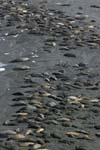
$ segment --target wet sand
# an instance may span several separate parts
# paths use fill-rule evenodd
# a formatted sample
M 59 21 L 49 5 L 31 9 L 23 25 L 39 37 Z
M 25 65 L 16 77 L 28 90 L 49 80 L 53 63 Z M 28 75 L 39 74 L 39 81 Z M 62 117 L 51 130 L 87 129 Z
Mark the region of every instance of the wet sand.
M 16 30 L 16 24 L 12 24 L 10 27 L 6 25 L 5 21 L 0 17 L 1 21 L 0 46 L 0 62 L 7 64 L 6 70 L 0 73 L 0 127 L 1 131 L 7 131 L 8 129 L 16 131 L 16 135 L 19 134 L 25 135 L 27 130 L 32 130 L 32 134 L 28 135 L 28 140 L 22 139 L 20 140 L 11 135 L 4 135 L 4 133 L 0 134 L 1 139 L 4 143 L 3 145 L 1 141 L 1 149 L 7 149 L 6 146 L 10 149 L 22 149 L 24 150 L 35 149 L 33 145 L 40 144 L 40 149 L 57 150 L 63 150 L 67 149 L 74 150 L 92 150 L 96 149 L 99 150 L 100 145 L 99 141 L 100 135 L 100 125 L 99 121 L 100 117 L 100 91 L 99 93 L 100 85 L 100 66 L 99 68 L 100 60 L 99 58 L 100 54 L 100 45 L 99 34 L 100 18 L 99 20 L 100 12 L 100 8 L 94 7 L 100 5 L 99 1 L 88 0 L 88 2 L 76 0 L 62 1 L 54 0 L 56 1 L 49 0 L 48 3 L 41 3 L 36 11 L 39 16 L 39 11 L 43 14 L 45 9 L 45 17 L 48 17 L 46 10 L 52 18 L 57 17 L 60 22 L 58 25 L 59 33 L 57 29 L 56 35 L 52 28 L 52 35 L 50 30 L 44 31 L 45 28 L 41 22 L 42 31 L 39 34 L 32 31 L 30 25 L 27 30 L 34 33 L 30 33 L 25 29 L 23 21 L 19 25 Z M 64 26 L 64 31 L 68 30 L 68 35 L 66 36 L 62 30 L 62 23 L 65 23 L 65 19 L 69 22 L 74 20 L 77 22 L 76 29 L 78 25 L 78 31 L 80 26 L 89 26 L 83 31 L 81 31 L 82 37 L 84 34 L 84 43 L 77 43 L 76 38 L 69 36 L 69 32 L 74 29 L 68 29 L 68 25 Z M 22 118 L 16 115 L 22 112 L 27 112 L 29 117 L 22 116 Z M 16 62 L 16 58 L 24 58 L 29 58 L 29 62 L 22 59 Z M 33 142 L 27 146 L 19 146 L 23 143 L 28 142 Z M 82 17 L 85 16 L 85 20 L 77 19 L 79 15 Z M 61 18 L 68 16 L 72 20 L 67 20 L 69 18 Z M 91 39 L 92 33 L 95 36 Z M 5 12 L 6 16 L 7 12 L 1 8 Z M 61 32 L 59 26 L 61 24 Z M 88 45 L 93 42 L 95 44 Z M 15 130 L 19 127 L 19 131 Z M 8 146 L 4 145 L 8 142 Z M 50 20 L 55 24 L 55 21 Z M 34 27 L 35 22 L 32 22 Z M 42 128 L 43 130 L 37 131 Z M 29 26 L 31 21 L 29 20 Z M 39 150 L 39 147 L 35 148 Z M 88 42 L 92 40 L 92 42 Z

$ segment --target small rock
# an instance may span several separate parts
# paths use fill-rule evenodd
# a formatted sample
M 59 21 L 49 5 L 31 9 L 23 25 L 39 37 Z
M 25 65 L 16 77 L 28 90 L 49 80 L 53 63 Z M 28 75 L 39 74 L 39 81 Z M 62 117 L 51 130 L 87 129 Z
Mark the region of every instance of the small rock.
M 25 134 L 28 135 L 32 135 L 33 133 L 34 132 L 30 129 L 28 130 L 27 130 Z
M 94 134 L 98 137 L 100 137 L 100 132 L 98 133 Z
M 14 93 L 13 94 L 13 95 L 17 96 L 21 96 L 25 95 L 21 92 L 16 92 Z
M 31 60 L 27 57 L 21 57 L 23 58 L 18 58 L 11 61 L 9 62 L 11 63 L 24 62 Z
M 32 147 L 35 149 L 37 149 L 41 148 L 42 145 L 40 144 L 36 144 Z
M 44 128 L 39 128 L 36 132 L 36 133 L 40 133 L 44 131 Z
M 21 134 L 17 134 L 13 136 L 12 135 L 12 139 L 18 140 L 22 140 L 25 139 L 25 136 Z
M 47 105 L 51 107 L 55 107 L 57 104 L 58 103 L 51 101 L 53 102 L 48 103 Z
M 51 120 L 51 123 L 55 125 L 57 125 L 59 123 L 55 120 Z
M 29 70 L 31 68 L 29 66 L 23 65 L 18 65 L 20 66 L 16 66 L 16 67 L 12 69 L 15 70 Z
M 64 51 L 69 51 L 69 48 L 67 46 L 59 48 L 59 50 Z
M 100 125 L 95 125 L 94 128 L 98 130 L 100 130 Z
M 80 134 L 77 132 L 67 132 L 66 135 L 70 137 L 78 137 Z
M 16 114 L 19 116 L 28 116 L 28 113 L 24 112 L 21 112 Z
M 21 143 L 20 146 L 23 147 L 33 146 L 35 144 L 32 142 L 23 142 L 25 143 Z
M 92 5 L 89 7 L 95 8 L 99 8 L 100 10 L 100 6 L 96 5 Z
M 68 118 L 58 118 L 57 121 L 65 122 L 68 121 L 66 122 L 72 121 Z
M 70 53 L 66 53 L 63 55 L 67 57 L 71 57 L 75 58 L 77 56 L 74 54 Z
M 52 81 L 57 81 L 57 78 L 55 76 L 51 76 L 49 79 Z
M 79 65 L 79 67 L 86 67 L 86 64 L 85 64 L 81 62 L 77 65 Z

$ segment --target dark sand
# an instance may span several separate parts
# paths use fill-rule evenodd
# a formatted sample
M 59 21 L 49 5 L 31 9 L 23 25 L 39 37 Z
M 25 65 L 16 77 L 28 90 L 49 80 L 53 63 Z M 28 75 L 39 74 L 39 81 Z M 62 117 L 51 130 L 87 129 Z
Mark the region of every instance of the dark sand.
M 45 130 L 44 135 L 33 135 L 33 139 L 38 140 L 36 139 L 40 138 L 44 141 L 43 148 L 47 148 L 49 150 L 100 150 L 100 122 L 99 124 L 100 116 L 100 102 L 94 103 L 86 102 L 85 107 L 80 104 L 72 104 L 66 103 L 66 99 L 70 96 L 77 96 L 82 95 L 82 97 L 87 97 L 90 99 L 98 98 L 100 101 L 100 48 L 91 48 L 85 45 L 83 47 L 77 46 L 75 50 L 73 47 L 70 51 L 71 53 L 75 54 L 76 58 L 70 57 L 64 57 L 65 51 L 60 51 L 58 46 L 51 47 L 47 52 L 43 50 L 45 40 L 48 38 L 48 35 L 38 36 L 33 34 L 29 34 L 25 31 L 17 37 L 15 39 L 12 35 L 6 36 L 3 34 L 10 32 L 8 31 L 14 32 L 15 36 L 15 29 L 12 25 L 10 28 L 3 26 L 5 28 L 1 27 L 0 38 L 0 63 L 8 64 L 5 71 L 0 73 L 0 130 L 16 129 L 18 127 L 23 129 L 27 128 L 27 124 L 22 124 L 18 123 L 14 126 L 3 126 L 4 121 L 13 119 L 12 115 L 15 115 L 17 110 L 22 107 L 11 107 L 16 103 L 12 101 L 15 97 L 13 93 L 21 91 L 23 92 L 28 91 L 35 93 L 35 90 L 39 91 L 38 87 L 41 85 L 46 83 L 45 79 L 52 77 L 53 73 L 58 72 L 64 70 L 63 77 L 58 77 L 57 76 L 57 81 L 54 77 L 50 83 L 51 86 L 58 87 L 58 89 L 49 91 L 53 94 L 60 96 L 64 101 L 59 103 L 56 107 L 52 108 L 45 104 L 51 101 L 58 103 L 60 101 L 53 98 L 48 98 L 43 100 L 43 105 L 46 105 L 48 110 L 49 110 L 50 114 L 47 113 L 45 121 L 42 121 L 41 124 Z M 48 0 L 48 3 L 44 3 L 48 9 L 53 9 L 63 11 L 66 15 L 70 16 L 74 16 L 78 13 L 89 16 L 86 22 L 91 22 L 91 20 L 97 21 L 92 23 L 96 28 L 96 33 L 100 33 L 100 8 L 89 7 L 92 5 L 100 6 L 99 0 L 66 0 Z M 25 81 L 25 77 L 30 78 L 30 74 L 42 74 L 48 71 L 49 75 L 42 77 L 33 77 L 33 82 L 28 83 L 31 85 L 34 84 L 32 88 L 21 88 L 21 86 L 26 85 Z M 88 132 L 88 134 L 82 134 L 82 137 L 75 136 L 71 137 L 64 135 L 68 132 L 75 132 L 79 130 L 83 130 Z M 23 56 L 30 58 L 30 61 L 18 63 L 8 63 L 16 58 L 23 57 Z M 22 64 L 30 66 L 30 70 L 21 71 L 13 70 L 16 66 L 17 65 Z M 70 118 L 71 122 L 57 122 L 53 122 L 59 118 Z M 64 4 L 66 3 L 71 5 L 65 6 L 60 6 L 56 4 L 60 2 Z M 79 68 L 75 67 L 76 65 L 81 63 L 84 65 Z M 86 73 L 86 74 L 78 77 L 79 72 Z M 74 86 L 73 85 L 76 80 L 78 80 L 79 86 L 78 84 Z M 37 8 L 39 2 L 34 2 Z M 27 148 L 19 148 L 25 150 L 30 150 Z M 87 82 L 91 85 L 85 86 Z M 29 93 L 25 93 L 27 98 L 27 96 Z M 67 85 L 70 82 L 71 86 Z M 87 139 L 86 135 L 90 136 Z M 99 137 L 95 135 L 98 133 Z M 68 77 L 68 80 L 65 78 L 64 77 Z M 6 150 L 6 147 L 2 148 Z M 32 0 L 31 1 L 30 0 L 32 6 Z M 1 16 L 0 18 L 2 23 Z M 33 55 L 36 54 L 36 57 Z M 60 41 L 59 39 L 58 45 Z M 36 61 L 36 63 L 33 62 Z

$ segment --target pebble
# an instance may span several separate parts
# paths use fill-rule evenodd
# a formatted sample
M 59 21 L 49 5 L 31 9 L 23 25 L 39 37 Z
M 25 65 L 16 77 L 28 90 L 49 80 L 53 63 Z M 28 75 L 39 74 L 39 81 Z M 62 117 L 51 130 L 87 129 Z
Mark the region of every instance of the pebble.
M 17 134 L 13 136 L 12 135 L 12 139 L 18 140 L 22 140 L 26 138 L 23 134 Z
M 99 8 L 100 10 L 100 6 L 96 5 L 92 5 L 89 7 L 95 8 Z
M 57 81 L 57 78 L 54 76 L 52 76 L 48 79 L 50 79 L 49 82 L 50 80 Z
M 94 29 L 94 26 L 93 25 L 89 25 L 88 28 L 89 29 Z
M 25 95 L 21 92 L 16 92 L 14 93 L 13 94 L 13 95 L 17 96 L 21 96 Z
M 33 146 L 35 144 L 32 142 L 23 142 L 25 143 L 21 143 L 20 146 L 22 147 L 26 147 Z
M 56 5 L 62 6 L 65 7 L 63 6 L 68 6 L 68 7 L 72 5 L 68 3 L 65 3 L 57 2 Z
M 16 66 L 16 67 L 12 69 L 15 70 L 29 70 L 31 68 L 29 66 L 23 65 L 18 65 L 20 66 Z
M 24 112 L 21 112 L 16 114 L 19 116 L 28 116 L 28 113 Z
M 69 96 L 67 100 L 68 100 L 69 103 L 80 103 L 81 100 L 82 102 L 82 98 L 81 97 L 73 96 Z
M 28 129 L 25 134 L 26 135 L 33 135 L 33 131 L 30 129 Z
M 57 121 L 66 122 L 64 121 L 70 122 L 72 120 L 68 118 L 58 118 Z
M 18 131 L 6 131 L 6 133 L 1 133 L 0 135 L 5 137 L 10 135 L 15 142 L 22 147 L 26 147 L 31 145 L 30 149 L 45 150 L 49 150 L 46 148 L 41 148 L 41 145 L 48 144 L 46 145 L 54 144 L 62 139 L 62 135 L 58 132 L 56 133 L 50 133 L 48 129 L 49 127 L 55 127 L 57 131 L 63 130 L 63 135 L 66 139 L 61 143 L 68 144 L 68 139 L 72 139 L 69 143 L 73 146 L 77 145 L 76 139 L 85 140 L 91 139 L 90 135 L 86 131 L 80 130 L 79 132 L 78 127 L 83 129 L 84 125 L 87 131 L 89 124 L 90 118 L 95 119 L 94 117 L 98 116 L 97 111 L 91 116 L 92 109 L 89 107 L 97 107 L 96 105 L 94 106 L 93 103 L 99 103 L 99 100 L 84 100 L 84 98 L 80 96 L 73 96 L 67 97 L 72 93 L 80 93 L 80 89 L 88 90 L 83 87 L 87 84 L 80 83 L 76 88 L 73 84 L 75 78 L 87 78 L 87 74 L 78 76 L 76 77 L 76 71 L 74 75 L 74 69 L 79 71 L 83 69 L 88 69 L 89 66 L 83 62 L 78 64 L 76 68 L 72 68 L 72 62 L 62 62 L 64 61 L 60 61 L 59 65 L 49 70 L 51 72 L 44 75 L 42 74 L 40 69 L 38 74 L 33 73 L 33 79 L 26 77 L 25 83 L 26 87 L 28 82 L 32 87 L 32 93 L 27 96 L 24 100 L 22 98 L 27 94 L 22 92 L 17 92 L 13 94 L 15 98 L 14 100 L 18 102 L 17 106 L 23 104 L 22 99 L 28 105 L 26 105 L 16 112 L 15 119 L 22 118 L 28 118 L 22 125 L 18 124 L 22 129 Z M 56 53 L 56 46 L 64 56 L 71 58 L 75 58 L 77 57 L 76 53 L 72 54 L 70 50 L 75 51 L 75 48 L 78 46 L 95 47 L 99 45 L 100 41 L 98 35 L 98 41 L 95 41 L 95 38 L 90 35 L 95 33 L 96 26 L 92 24 L 88 24 L 85 19 L 88 18 L 88 15 L 82 15 L 83 12 L 78 12 L 76 16 L 73 17 L 65 15 L 62 11 L 53 10 L 53 8 L 50 10 L 44 9 L 44 6 L 38 11 L 31 6 L 31 9 L 26 2 L 9 1 L 1 1 L 1 5 L 0 9 L 1 13 L 1 18 L 3 14 L 6 20 L 4 20 L 5 24 L 7 19 L 7 25 L 13 26 L 13 22 L 17 26 L 19 26 L 16 35 L 23 35 L 25 30 L 28 33 L 35 34 L 41 36 L 46 33 L 46 38 L 47 40 L 43 43 L 48 45 L 48 48 L 46 47 L 50 53 L 46 54 Z M 10 63 L 25 62 L 31 60 L 27 57 L 22 57 L 14 59 Z M 28 70 L 32 69 L 28 66 L 15 64 L 14 70 Z M 43 84 L 46 77 L 46 81 L 51 85 L 41 86 L 41 80 Z M 82 146 L 77 146 L 75 150 L 87 150 Z M 63 6 L 71 6 L 67 3 L 58 3 L 58 5 Z M 64 134 L 64 132 L 66 128 L 68 133 L 65 133 L 67 135 L 75 138 L 67 138 Z M 8 31 L 4 31 L 6 36 L 4 40 L 6 41 L 7 35 L 11 36 Z M 70 71 L 73 73 L 73 79 L 71 76 L 71 81 L 69 81 Z M 94 127 L 93 123 L 93 128 L 99 130 L 97 123 Z M 33 58 L 38 57 L 38 55 L 31 53 Z M 74 129 L 74 127 L 78 131 L 69 131 L 69 129 Z M 52 70 L 56 70 L 54 74 L 52 75 Z M 12 125 L 7 120 L 6 124 Z M 61 85 L 59 89 L 57 89 L 58 84 Z M 84 101 L 86 101 L 85 108 L 83 104 Z M 36 69 L 32 72 L 37 72 L 37 66 Z M 38 101 L 41 103 L 36 103 L 33 101 Z M 36 138 L 41 138 L 40 142 Z M 35 26 L 33 22 L 36 22 L 36 28 Z M 47 39 L 49 34 L 51 38 Z M 78 9 L 82 10 L 82 6 Z M 8 23 L 10 19 L 12 23 Z M 87 56 L 85 60 L 83 60 L 87 62 Z M 67 146 L 63 145 L 63 149 Z M 58 58 L 54 61 L 59 61 Z M 76 126 L 71 126 L 76 123 Z M 2 24 L 0 29 L 2 30 Z M 32 63 L 35 63 L 34 59 Z M 48 133 L 51 136 L 47 136 Z M 49 139 L 53 137 L 53 140 Z M 35 140 L 36 144 L 33 144 Z M 0 70 L 2 71 L 3 66 Z M 29 128 L 25 127 L 28 125 Z M 45 131 L 45 126 L 46 128 L 47 131 Z M 11 9 L 9 13 L 9 8 Z M 58 70 L 63 70 L 61 72 Z M 71 84 L 66 84 L 68 82 Z M 36 94 L 39 96 L 34 96 Z M 20 99 L 15 97 L 20 97 Z M 3 21 L 2 19 L 1 25 Z M 74 63 L 78 63 L 78 61 Z M 47 132 L 47 134 L 44 133 Z
M 51 94 L 45 91 L 40 91 L 38 92 L 42 95 L 40 96 L 47 97 L 51 95 Z
M 77 132 L 68 132 L 64 134 L 68 135 L 66 136 L 73 137 L 78 137 L 80 134 Z
M 36 132 L 36 133 L 40 133 L 44 131 L 44 128 L 39 128 Z
M 100 132 L 95 134 L 97 135 L 95 136 L 100 137 Z
M 34 144 L 33 148 L 36 149 L 38 149 L 42 147 L 42 145 L 40 144 Z
M 84 67 L 85 69 L 86 65 L 86 64 L 81 62 L 77 65 L 79 65 L 79 67 Z
M 65 53 L 64 56 L 69 57 L 75 58 L 77 56 L 75 54 L 69 53 Z
M 56 120 L 52 120 L 49 122 L 55 125 L 59 124 L 58 123 Z
M 54 107 L 58 104 L 55 102 L 51 102 L 47 104 L 47 105 L 51 107 Z
M 63 51 L 61 50 L 68 51 L 69 51 L 69 49 L 66 45 L 65 47 L 62 47 L 58 49 L 60 50 Z
M 94 128 L 98 130 L 100 130 L 100 125 L 95 125 Z
M 11 61 L 9 62 L 11 63 L 16 63 L 21 62 L 25 62 L 31 60 L 27 57 L 23 57 L 15 59 Z

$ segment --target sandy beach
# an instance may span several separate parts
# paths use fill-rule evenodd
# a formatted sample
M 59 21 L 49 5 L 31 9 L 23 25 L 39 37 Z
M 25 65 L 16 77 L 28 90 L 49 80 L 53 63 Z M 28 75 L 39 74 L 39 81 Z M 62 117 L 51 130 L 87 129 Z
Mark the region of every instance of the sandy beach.
M 100 122 L 99 124 L 100 116 L 100 16 L 100 4 L 99 0 L 81 0 L 50 0 L 46 1 L 24 0 L 16 1 L 18 0 L 1 0 L 0 3 L 0 84 L 0 150 L 100 150 Z

